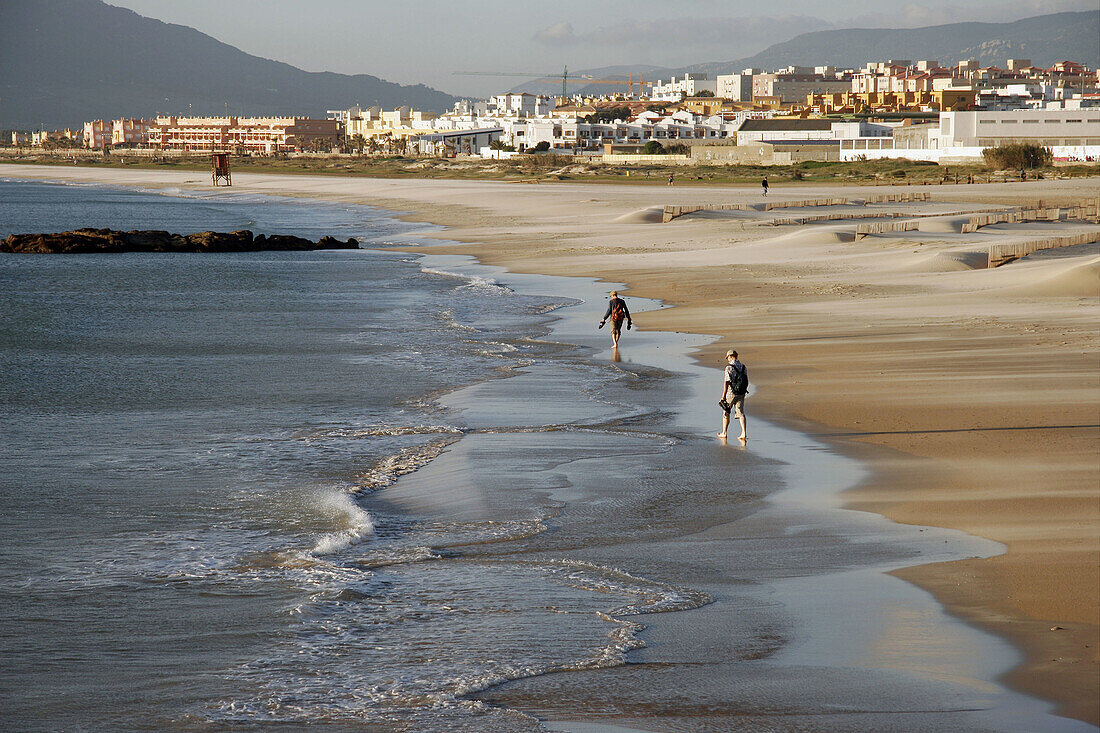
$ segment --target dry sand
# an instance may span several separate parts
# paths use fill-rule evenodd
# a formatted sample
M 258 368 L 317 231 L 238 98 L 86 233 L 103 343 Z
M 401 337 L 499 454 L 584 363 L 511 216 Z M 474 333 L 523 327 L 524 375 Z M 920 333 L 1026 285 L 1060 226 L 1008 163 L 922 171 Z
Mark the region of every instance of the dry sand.
M 523 184 L 238 174 L 234 190 L 331 198 L 406 210 L 414 218 L 451 226 L 442 237 L 466 243 L 452 248 L 514 271 L 597 276 L 630 284 L 626 295 L 658 298 L 677 307 L 645 314 L 638 327 L 722 335 L 697 357 L 714 365 L 728 346 L 736 346 L 751 368 L 755 389 L 753 411 L 817 436 L 867 461 L 872 477 L 846 495 L 851 504 L 903 522 L 957 528 L 1007 545 L 1001 557 L 913 567 L 897 574 L 931 591 L 951 612 L 1014 641 L 1026 654 L 1026 661 L 1009 675 L 1008 683 L 1058 703 L 1061 713 L 1100 725 L 1100 329 L 1100 249 L 1094 244 L 1043 253 L 994 269 L 981 268 L 987 244 L 1098 230 L 1097 225 L 1043 223 L 993 226 L 963 235 L 951 217 L 923 222 L 920 230 L 855 239 L 855 222 L 773 227 L 759 223 L 772 215 L 798 216 L 793 210 L 690 215 L 662 225 L 655 214 L 664 204 L 760 203 L 754 188 L 681 188 L 587 184 Z M 1100 194 L 1097 178 L 1012 184 L 899 188 L 932 191 L 932 203 L 881 205 L 884 212 L 936 213 L 1002 205 L 1067 204 Z M 150 186 L 208 187 L 208 178 L 195 172 L 97 170 L 4 166 L 2 175 Z M 891 188 L 773 187 L 769 200 L 864 196 Z

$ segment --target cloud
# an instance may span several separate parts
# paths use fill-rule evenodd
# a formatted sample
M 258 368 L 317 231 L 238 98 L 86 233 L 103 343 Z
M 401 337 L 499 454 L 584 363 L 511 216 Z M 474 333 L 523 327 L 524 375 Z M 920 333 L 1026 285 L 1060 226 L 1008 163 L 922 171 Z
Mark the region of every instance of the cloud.
M 560 22 L 534 33 L 533 40 L 547 45 L 558 46 L 573 45 L 580 42 L 574 33 L 571 23 L 567 22 Z

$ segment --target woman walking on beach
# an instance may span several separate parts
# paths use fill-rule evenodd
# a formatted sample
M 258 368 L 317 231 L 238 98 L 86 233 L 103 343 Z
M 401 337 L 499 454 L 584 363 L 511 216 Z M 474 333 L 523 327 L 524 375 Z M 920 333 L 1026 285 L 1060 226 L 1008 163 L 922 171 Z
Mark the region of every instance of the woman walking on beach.
M 624 320 L 626 321 L 628 331 L 632 326 L 632 320 L 628 309 L 624 300 L 617 296 L 617 291 L 611 291 L 609 294 L 609 301 L 607 309 L 602 319 L 599 324 L 598 328 L 602 328 L 610 317 L 611 323 L 611 332 L 613 344 L 613 349 L 617 349 L 618 342 L 621 334 L 621 327 Z
M 763 177 L 761 184 L 763 189 L 763 196 L 767 198 L 769 185 L 767 179 Z
M 728 350 L 726 356 L 727 365 L 724 372 L 722 396 L 718 405 L 723 409 L 722 430 L 716 435 L 720 438 L 726 438 L 730 419 L 730 411 L 734 411 L 741 428 L 740 441 L 747 441 L 747 434 L 746 421 L 744 410 L 744 401 L 748 386 L 747 367 L 738 360 L 738 353 L 734 350 Z

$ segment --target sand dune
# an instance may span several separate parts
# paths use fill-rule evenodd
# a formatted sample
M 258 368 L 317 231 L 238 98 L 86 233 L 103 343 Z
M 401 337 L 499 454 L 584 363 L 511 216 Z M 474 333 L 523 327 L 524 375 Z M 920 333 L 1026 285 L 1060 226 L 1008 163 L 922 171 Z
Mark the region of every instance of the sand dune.
M 792 231 L 775 237 L 770 240 L 778 243 L 793 244 L 824 245 L 856 241 L 855 225 L 827 226 L 803 225 Z
M 899 267 L 899 271 L 908 272 L 947 272 L 986 269 L 988 261 L 988 253 L 984 250 L 950 250 L 921 256 Z
M 614 219 L 615 222 L 634 223 L 661 223 L 663 220 L 663 207 L 649 207 L 622 215 Z
M 930 217 L 920 219 L 918 225 L 918 231 L 933 233 L 960 233 L 964 224 L 969 223 L 970 216 L 946 216 L 944 217 Z
M 1100 298 L 1100 256 L 1096 256 L 1082 262 L 1075 258 L 1072 262 L 1046 269 L 1055 271 L 1037 279 L 1025 272 L 1021 282 L 1004 289 L 1006 293 L 1022 296 L 1093 298 Z

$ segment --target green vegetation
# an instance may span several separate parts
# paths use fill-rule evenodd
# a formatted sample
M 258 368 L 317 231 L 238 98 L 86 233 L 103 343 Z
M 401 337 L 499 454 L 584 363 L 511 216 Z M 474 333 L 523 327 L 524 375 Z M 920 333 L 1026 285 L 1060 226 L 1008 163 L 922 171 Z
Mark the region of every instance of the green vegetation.
M 765 175 L 773 186 L 795 186 L 811 188 L 815 185 L 904 185 L 1009 182 L 1021 179 L 1018 173 L 998 173 L 981 164 L 940 167 L 932 163 L 900 160 L 873 160 L 842 162 L 811 161 L 787 166 L 738 165 L 610 164 L 591 163 L 582 158 L 548 152 L 531 155 L 519 155 L 507 160 L 417 158 L 398 155 L 336 156 L 276 156 L 231 158 L 233 172 L 287 173 L 375 177 L 520 181 L 573 181 L 663 185 L 672 172 L 678 185 L 757 185 Z M 205 156 L 161 158 L 138 157 L 119 150 L 109 156 L 85 156 L 62 152 L 13 155 L 13 151 L 0 157 L 0 162 L 114 168 L 192 170 L 196 181 L 209 181 L 210 160 Z M 1100 176 L 1100 166 L 1081 165 L 1052 168 L 1027 176 Z
M 657 155 L 664 154 L 665 150 L 661 143 L 655 140 L 650 140 L 643 146 L 643 153 L 646 155 Z
M 591 123 L 609 123 L 618 120 L 623 120 L 628 119 L 633 115 L 629 106 L 617 106 L 615 107 L 600 109 L 594 113 L 584 117 L 585 121 Z
M 1025 143 L 1009 143 L 995 147 L 987 148 L 982 151 L 984 159 L 990 167 L 1000 170 L 1031 170 L 1050 166 L 1053 161 L 1053 154 L 1050 148 L 1035 144 Z

